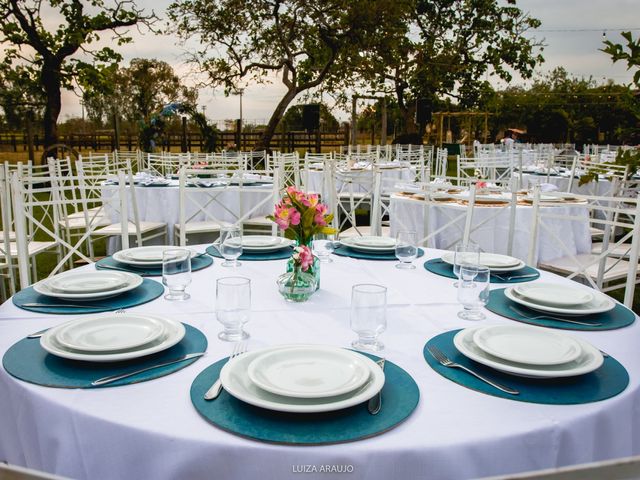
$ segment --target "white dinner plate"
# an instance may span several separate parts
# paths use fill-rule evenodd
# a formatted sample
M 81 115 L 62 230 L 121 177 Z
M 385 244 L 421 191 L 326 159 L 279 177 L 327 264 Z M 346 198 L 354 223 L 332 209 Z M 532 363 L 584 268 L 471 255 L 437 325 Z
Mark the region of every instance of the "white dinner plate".
M 38 293 L 50 297 L 78 301 L 91 300 L 112 297 L 131 290 L 135 289 L 143 283 L 143 278 L 139 275 L 133 273 L 123 272 L 118 272 L 126 281 L 125 285 L 118 288 L 100 291 L 95 291 L 84 293 L 73 293 L 61 292 L 53 289 L 49 286 L 48 279 L 43 280 L 33 285 L 33 289 Z M 103 273 L 114 273 L 112 272 L 91 272 L 91 277 L 96 278 L 92 275 Z M 83 273 L 78 273 L 78 275 L 83 275 Z
M 493 272 L 507 272 L 521 269 L 526 265 L 525 262 L 513 257 L 504 255 L 481 252 L 480 255 L 480 264 L 488 267 Z M 454 265 L 455 252 L 447 252 L 442 255 L 441 259 L 445 262 Z M 469 254 L 471 255 L 476 256 L 473 254 Z
M 531 365 L 557 365 L 570 362 L 578 358 L 581 353 L 581 348 L 577 341 L 568 335 L 558 332 L 540 328 L 521 325 L 495 325 L 477 329 L 474 334 L 473 340 L 476 345 L 490 355 L 509 361 Z
M 142 265 L 146 266 L 159 265 L 162 263 L 163 253 L 166 250 L 179 248 L 179 247 L 163 245 L 159 245 L 157 246 L 149 246 L 132 248 L 119 251 L 113 254 L 113 259 L 124 264 L 135 265 Z M 196 251 L 190 251 L 192 258 L 198 254 Z
M 582 288 L 577 288 L 558 284 L 541 282 L 532 284 L 520 285 L 513 287 L 516 293 L 528 300 L 538 304 L 562 307 L 569 307 L 575 305 L 582 305 L 592 301 L 594 297 L 591 292 Z
M 165 324 L 156 318 L 145 315 L 109 313 L 97 316 L 85 317 L 66 324 L 55 332 L 54 338 L 62 347 L 88 353 L 99 352 L 113 352 L 143 347 L 157 340 L 165 331 Z
M 243 250 L 249 252 L 253 251 L 260 252 L 272 251 L 290 247 L 294 241 L 283 237 L 281 237 L 262 235 L 242 235 L 242 244 Z
M 505 296 L 509 299 L 517 303 L 532 309 L 546 313 L 555 313 L 570 316 L 577 316 L 593 314 L 605 312 L 615 308 L 615 302 L 609 297 L 601 292 L 593 291 L 594 298 L 590 302 L 580 305 L 575 305 L 568 307 L 561 307 L 541 304 L 525 298 L 518 294 L 514 287 L 507 287 L 504 291 Z
M 476 193 L 475 200 L 479 202 L 504 203 L 508 203 L 511 199 L 511 194 L 507 193 L 498 193 L 480 194 Z M 470 200 L 470 191 L 462 191 L 464 192 L 452 194 L 452 197 L 457 199 L 466 201 Z
M 387 252 L 394 251 L 396 242 L 394 238 L 384 237 L 375 237 L 372 236 L 368 237 L 349 237 L 340 239 L 341 244 L 353 249 L 368 252 Z
M 555 378 L 576 376 L 591 372 L 599 368 L 604 360 L 600 351 L 589 343 L 577 338 L 582 353 L 573 361 L 558 365 L 528 365 L 509 361 L 492 356 L 477 346 L 473 340 L 476 330 L 483 327 L 463 329 L 454 336 L 454 346 L 465 356 L 479 363 L 503 372 L 519 376 L 534 378 Z
M 68 322 L 59 326 L 49 329 L 40 339 L 41 346 L 48 352 L 54 355 L 68 359 L 93 362 L 111 362 L 127 360 L 141 357 L 165 350 L 180 342 L 186 333 L 184 325 L 181 323 L 165 317 L 157 316 L 145 315 L 156 319 L 164 324 L 165 333 L 156 340 L 138 348 L 121 350 L 116 352 L 101 352 L 91 353 L 67 349 L 56 340 L 57 331 L 70 323 Z M 126 317 L 129 314 L 121 314 Z
M 255 406 L 276 411 L 299 413 L 313 413 L 339 410 L 363 403 L 371 398 L 382 389 L 385 379 L 384 373 L 378 365 L 367 357 L 363 356 L 363 361 L 369 366 L 369 378 L 360 388 L 342 395 L 330 397 L 316 398 L 296 398 L 277 395 L 263 390 L 253 383 L 247 375 L 247 368 L 255 358 L 271 350 L 276 350 L 282 347 L 273 347 L 275 348 L 246 353 L 225 364 L 220 373 L 220 378 L 224 389 L 231 395 L 240 400 Z
M 61 293 L 86 293 L 108 291 L 116 290 L 127 285 L 130 279 L 127 275 L 122 275 L 123 272 L 104 272 L 106 271 L 85 272 L 70 271 L 55 276 L 46 280 L 47 286 L 53 291 Z
M 252 382 L 264 390 L 279 395 L 298 398 L 317 398 L 341 395 L 352 391 L 362 386 L 369 378 L 369 367 L 363 360 L 363 356 L 355 352 L 336 347 L 324 346 L 307 346 L 305 347 L 285 347 L 265 353 L 257 357 L 249 364 L 247 373 Z

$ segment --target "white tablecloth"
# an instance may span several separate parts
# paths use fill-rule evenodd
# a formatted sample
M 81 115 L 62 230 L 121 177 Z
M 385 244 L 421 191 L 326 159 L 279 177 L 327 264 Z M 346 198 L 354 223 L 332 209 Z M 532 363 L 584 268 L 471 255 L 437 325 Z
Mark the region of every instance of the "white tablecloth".
M 510 213 L 509 208 L 503 208 L 494 218 L 496 207 L 476 205 L 474 209 L 472 227 L 478 227 L 471 234 L 470 239 L 479 245 L 484 252 L 507 254 Z M 584 216 L 584 223 L 575 221 L 567 222 L 557 219 L 545 219 L 545 223 L 558 237 L 572 254 L 591 252 L 591 238 L 587 218 L 588 212 L 585 207 L 578 204 L 568 204 L 564 206 L 544 206 L 540 208 L 553 208 L 558 214 Z M 391 235 L 395 236 L 400 230 L 414 230 L 421 239 L 424 231 L 424 223 L 425 202 L 418 200 L 392 195 L 390 205 L 390 217 Z M 512 255 L 527 262 L 531 236 L 533 207 L 525 205 L 517 205 Z M 444 203 L 431 207 L 429 218 L 430 227 L 428 231 L 433 233 L 467 210 L 467 206 L 454 203 Z M 539 229 L 536 253 L 538 261 L 545 262 L 569 254 L 560 248 L 560 244 L 548 231 Z M 454 249 L 451 244 L 462 238 L 466 221 L 463 217 L 433 237 L 429 247 Z
M 347 475 L 305 474 L 304 478 L 404 479 L 462 479 L 567 465 L 640 454 L 639 378 L 640 370 L 640 328 L 637 323 L 620 331 L 572 332 L 614 356 L 630 371 L 631 383 L 622 394 L 601 402 L 572 406 L 539 405 L 502 399 L 472 391 L 447 380 L 428 367 L 421 354 L 426 340 L 450 329 L 479 325 L 457 319 L 456 293 L 451 280 L 428 273 L 422 267 L 423 261 L 439 253 L 430 249 L 414 271 L 396 269 L 393 262 L 372 262 L 336 257 L 334 263 L 322 266 L 322 287 L 307 304 L 287 304 L 277 295 L 275 277 L 284 271 L 285 261 L 245 262 L 236 271 L 223 268 L 218 264 L 193 274 L 192 299 L 184 303 L 169 303 L 162 298 L 130 310 L 167 315 L 201 329 L 210 340 L 207 356 L 177 373 L 152 381 L 122 387 L 90 390 L 70 390 L 41 387 L 16 380 L 0 368 L 0 460 L 80 479 L 251 479 L 276 480 L 302 478 L 295 470 L 304 466 L 351 465 L 354 471 Z M 314 343 L 347 346 L 355 335 L 349 328 L 350 288 L 357 282 L 374 282 L 389 286 L 388 330 L 381 336 L 386 346 L 384 355 L 410 373 L 420 387 L 420 403 L 412 415 L 397 428 L 373 438 L 340 445 L 309 447 L 273 445 L 240 438 L 208 424 L 192 407 L 189 396 L 190 383 L 204 368 L 230 353 L 231 345 L 216 339 L 221 327 L 213 315 L 214 279 L 230 275 L 245 275 L 253 280 L 253 315 L 246 328 L 251 334 L 249 349 L 287 343 Z M 65 321 L 70 317 L 24 312 L 9 302 L 0 307 L 0 354 L 29 333 Z M 488 319 L 481 324 L 497 324 L 510 322 L 487 311 Z M 543 272 L 542 280 L 567 281 Z
M 394 184 L 397 182 L 414 182 L 416 174 L 416 169 L 408 165 L 400 167 L 381 167 L 381 174 L 382 192 L 394 191 Z M 311 192 L 316 192 L 326 195 L 324 181 L 324 170 L 318 168 L 314 169 L 309 169 L 303 173 L 307 180 L 307 190 Z M 366 172 L 371 170 L 364 169 L 352 170 L 353 175 L 358 178 L 362 179 Z M 353 192 L 367 192 L 371 190 L 372 185 L 364 187 L 356 185 Z M 335 187 L 337 191 L 342 191 L 343 183 L 337 180 Z M 348 176 L 350 171 L 346 170 L 342 172 L 342 176 Z M 373 180 L 373 175 L 370 179 Z
M 526 189 L 530 189 L 539 184 L 547 183 L 558 186 L 558 191 L 567 192 L 570 181 L 570 174 L 561 174 L 554 176 L 539 175 L 527 173 L 523 173 L 522 178 L 522 183 L 521 188 Z M 580 194 L 606 196 L 611 194 L 611 182 L 605 178 L 598 179 L 598 182 L 592 182 L 579 186 L 579 179 L 575 178 L 570 192 Z
M 199 197 L 198 202 L 214 218 L 223 222 L 235 223 L 240 217 L 262 201 L 271 194 L 264 192 L 265 187 L 261 185 L 256 187 L 246 186 L 242 188 L 233 186 L 225 188 L 218 196 L 218 189 L 214 188 L 193 189 Z M 174 225 L 179 223 L 179 189 L 177 180 L 171 180 L 169 185 L 164 187 L 142 186 L 134 186 L 140 221 L 158 222 L 167 223 L 169 244 L 173 243 L 173 235 Z M 106 207 L 106 212 L 112 222 L 120 221 L 119 211 L 112 207 L 113 203 L 108 200 L 113 195 L 118 195 L 118 186 L 104 186 L 101 194 Z M 187 200 L 185 213 L 188 220 L 194 213 L 200 212 L 191 221 L 212 221 L 198 207 L 194 202 Z M 272 213 L 274 206 L 270 201 L 255 210 L 251 216 L 255 217 Z M 130 206 L 129 219 L 133 219 L 133 212 Z M 215 200 L 211 200 L 211 196 L 215 196 Z M 256 189 L 262 189 L 257 193 Z M 162 243 L 161 238 L 157 241 Z

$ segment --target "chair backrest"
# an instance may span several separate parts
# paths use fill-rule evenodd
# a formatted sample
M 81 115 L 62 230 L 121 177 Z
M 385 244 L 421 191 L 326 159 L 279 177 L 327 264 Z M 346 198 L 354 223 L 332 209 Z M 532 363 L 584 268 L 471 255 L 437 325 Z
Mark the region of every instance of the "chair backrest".
M 459 184 L 468 184 L 473 181 L 479 176 L 493 183 L 509 183 L 513 174 L 516 164 L 515 155 L 510 151 L 505 154 L 491 157 L 483 156 L 476 158 L 464 157 L 460 155 L 457 156 L 457 173 Z
M 629 165 L 618 165 L 607 163 L 602 163 L 590 156 L 584 156 L 576 156 L 572 165 L 569 187 L 569 191 L 574 191 L 574 187 L 578 185 L 579 180 L 581 176 L 587 173 L 593 173 L 597 175 L 599 179 L 617 180 L 619 185 L 628 178 Z M 594 194 L 597 192 L 595 182 L 591 182 L 591 188 L 589 193 Z
M 7 266 L 10 291 L 12 295 L 15 293 L 15 279 L 13 265 L 13 258 L 11 252 L 11 247 L 12 235 L 14 235 L 14 223 L 12 211 L 11 189 L 10 180 L 11 170 L 7 161 L 0 166 L 0 219 L 2 223 L 2 231 L 0 237 L 0 254 Z
M 281 188 L 285 188 L 289 186 L 294 186 L 298 189 L 301 185 L 300 166 L 300 161 L 298 153 L 294 152 L 295 153 L 279 153 L 273 156 L 273 167 L 278 177 Z
M 537 266 L 537 252 L 539 237 L 544 234 L 548 240 L 552 240 L 559 255 L 571 263 L 572 271 L 568 278 L 583 279 L 594 288 L 604 292 L 625 286 L 625 305 L 631 306 L 633 302 L 633 294 L 635 289 L 640 243 L 640 199 L 636 198 L 623 198 L 615 196 L 601 196 L 581 195 L 570 193 L 554 193 L 556 197 L 576 203 L 577 209 L 569 210 L 565 209 L 545 208 L 539 188 L 534 188 L 533 215 L 528 263 L 533 266 Z M 573 239 L 571 235 L 558 236 L 557 229 L 551 228 L 552 222 L 560 222 L 563 227 L 562 232 L 579 231 L 590 241 L 592 228 L 602 231 L 603 242 L 600 251 L 589 255 L 579 255 L 571 243 Z M 608 273 L 625 260 L 629 262 L 625 278 L 614 278 L 605 285 Z M 624 255 L 619 254 L 621 248 L 626 250 Z M 594 279 L 593 268 L 597 269 Z

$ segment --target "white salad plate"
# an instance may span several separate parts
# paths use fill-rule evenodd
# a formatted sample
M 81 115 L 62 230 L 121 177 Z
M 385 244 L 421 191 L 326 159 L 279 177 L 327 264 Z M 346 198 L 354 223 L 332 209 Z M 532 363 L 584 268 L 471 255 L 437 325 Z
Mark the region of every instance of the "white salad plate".
M 368 252 L 386 252 L 395 250 L 396 240 L 393 238 L 386 237 L 365 236 L 361 237 L 348 237 L 340 240 L 341 243 L 346 246 L 353 249 Z
M 570 362 L 578 358 L 582 352 L 579 343 L 570 336 L 557 332 L 544 329 L 520 325 L 495 325 L 477 329 L 474 334 L 473 341 L 479 348 L 491 355 L 508 361 L 532 365 L 557 365 Z
M 505 296 L 512 301 L 525 306 L 534 310 L 546 313 L 555 313 L 568 316 L 580 316 L 605 312 L 615 308 L 615 302 L 608 296 L 600 292 L 593 291 L 594 298 L 591 301 L 581 305 L 574 305 L 570 307 L 563 307 L 541 304 L 528 299 L 520 295 L 514 287 L 507 287 L 504 291 Z
M 301 398 L 318 398 L 336 396 L 348 393 L 362 386 L 369 379 L 370 371 L 361 354 L 340 348 L 324 346 L 297 347 L 283 348 L 265 353 L 257 357 L 249 364 L 247 373 L 252 382 L 263 390 L 282 396 Z
M 363 361 L 368 365 L 369 373 L 368 380 L 359 388 L 342 395 L 318 398 L 299 398 L 277 395 L 261 389 L 251 381 L 247 374 L 248 368 L 252 361 L 261 355 L 273 350 L 277 350 L 283 347 L 275 347 L 270 349 L 251 352 L 241 355 L 225 364 L 220 373 L 220 379 L 223 387 L 229 394 L 242 401 L 258 407 L 276 411 L 299 413 L 313 413 L 333 411 L 350 407 L 367 401 L 380 391 L 384 385 L 385 378 L 384 373 L 378 365 L 367 357 L 363 357 Z
M 581 288 L 576 288 L 564 285 L 543 282 L 539 283 L 524 285 L 519 285 L 514 287 L 515 292 L 525 299 L 541 305 L 547 305 L 561 307 L 586 304 L 592 301 L 594 296 L 591 292 Z
M 98 291 L 91 291 L 84 293 L 73 293 L 61 292 L 50 287 L 49 282 L 53 279 L 45 279 L 33 285 L 34 290 L 38 293 L 46 296 L 68 300 L 80 301 L 98 299 L 112 297 L 126 292 L 135 289 L 143 283 L 143 278 L 139 275 L 133 273 L 123 272 L 118 272 L 118 276 L 123 279 L 124 285 L 110 289 Z M 105 273 L 112 274 L 117 272 L 98 272 L 74 273 L 74 275 L 82 276 L 86 275 L 89 278 L 93 279 L 92 284 L 95 284 L 99 275 Z M 63 273 L 58 276 L 66 276 L 71 273 Z
M 526 265 L 525 262 L 513 257 L 505 255 L 496 254 L 481 252 L 480 255 L 480 264 L 488 267 L 493 272 L 507 272 L 521 269 Z M 447 252 L 442 255 L 441 259 L 445 262 L 454 265 L 455 252 Z M 474 253 L 469 253 L 470 256 L 475 257 Z
M 89 272 L 80 272 L 70 271 L 54 276 L 46 281 L 47 286 L 53 291 L 61 293 L 85 293 L 109 291 L 116 290 L 126 286 L 130 279 L 127 275 L 121 275 L 122 272 L 105 272 L 101 271 Z
M 163 253 L 166 250 L 175 249 L 181 247 L 162 245 L 155 246 L 137 247 L 119 251 L 113 254 L 113 258 L 117 261 L 125 264 L 143 266 L 159 265 L 162 263 Z M 198 254 L 196 251 L 190 251 L 192 258 Z
M 248 252 L 253 251 L 259 252 L 272 251 L 290 247 L 294 241 L 283 237 L 281 237 L 262 235 L 243 235 L 241 241 L 243 249 Z
M 110 313 L 102 315 L 82 318 L 67 324 L 55 332 L 55 339 L 62 347 L 89 353 L 98 352 L 112 352 L 137 348 L 145 346 L 157 340 L 165 333 L 165 324 L 156 318 L 145 315 Z
M 184 325 L 181 323 L 165 317 L 146 315 L 145 316 L 154 318 L 163 324 L 164 333 L 154 341 L 136 348 L 107 352 L 98 352 L 92 353 L 66 348 L 56 340 L 58 332 L 63 328 L 72 323 L 83 319 L 74 320 L 48 330 L 40 339 L 41 346 L 48 352 L 54 355 L 68 359 L 92 362 L 111 362 L 127 360 L 141 357 L 165 350 L 173 346 L 182 340 L 186 332 Z M 125 321 L 131 314 L 119 314 Z
M 481 327 L 463 329 L 454 336 L 454 346 L 465 356 L 481 364 L 509 374 L 532 378 L 555 378 L 576 376 L 592 372 L 600 367 L 604 360 L 600 351 L 589 343 L 576 338 L 582 353 L 573 361 L 557 365 L 531 365 L 513 362 L 492 356 L 477 346 L 474 341 L 475 332 Z

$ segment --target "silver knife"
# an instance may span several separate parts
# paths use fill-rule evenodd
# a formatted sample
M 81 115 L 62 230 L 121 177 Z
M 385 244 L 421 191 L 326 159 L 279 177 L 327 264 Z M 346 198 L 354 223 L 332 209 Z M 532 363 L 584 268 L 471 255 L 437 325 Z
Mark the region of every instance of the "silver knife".
M 58 308 L 67 308 L 90 309 L 111 309 L 115 307 L 110 306 L 94 304 L 52 304 L 44 303 L 32 302 L 19 305 L 25 307 L 35 307 Z
M 91 382 L 91 386 L 99 386 L 142 373 L 154 369 L 166 366 L 191 359 L 203 356 L 206 352 L 198 352 L 184 355 L 175 359 L 126 373 L 109 376 L 98 379 Z
M 378 414 L 381 408 L 381 394 L 382 388 L 377 394 L 368 401 L 367 408 L 369 413 L 373 415 Z M 375 362 L 380 366 L 380 367 L 384 372 L 385 364 L 385 359 L 383 358 Z

